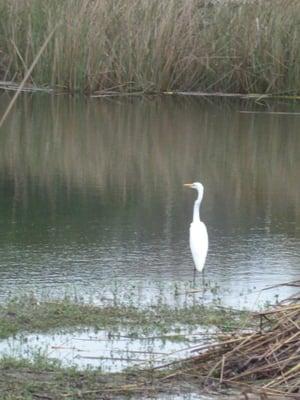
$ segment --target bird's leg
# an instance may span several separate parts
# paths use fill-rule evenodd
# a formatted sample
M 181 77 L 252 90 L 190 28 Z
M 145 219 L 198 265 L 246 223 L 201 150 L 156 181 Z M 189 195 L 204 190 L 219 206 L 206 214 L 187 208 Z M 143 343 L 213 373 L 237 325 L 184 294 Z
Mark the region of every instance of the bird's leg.
M 204 268 L 202 271 L 202 278 L 203 292 L 205 289 L 205 281 L 204 272 Z
M 194 266 L 193 275 L 193 289 L 195 289 L 196 283 L 196 269 Z

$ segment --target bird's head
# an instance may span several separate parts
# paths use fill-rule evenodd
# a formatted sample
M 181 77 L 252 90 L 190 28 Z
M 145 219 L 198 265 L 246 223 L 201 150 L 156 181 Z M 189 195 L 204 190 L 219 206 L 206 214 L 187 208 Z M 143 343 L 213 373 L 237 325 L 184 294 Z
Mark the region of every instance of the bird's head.
M 196 182 L 192 183 L 187 183 L 182 186 L 197 190 L 198 194 L 198 200 L 202 200 L 204 189 L 203 185 L 199 182 Z
M 203 185 L 199 182 L 196 182 L 192 183 L 187 183 L 183 185 L 183 186 L 191 188 L 197 190 L 199 192 L 203 192 L 204 190 L 204 189 Z

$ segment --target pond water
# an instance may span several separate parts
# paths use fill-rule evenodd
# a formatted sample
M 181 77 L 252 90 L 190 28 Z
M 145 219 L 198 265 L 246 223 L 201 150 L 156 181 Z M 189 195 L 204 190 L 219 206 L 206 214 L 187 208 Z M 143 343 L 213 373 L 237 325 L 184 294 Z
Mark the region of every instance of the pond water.
M 172 332 L 163 335 L 153 332 L 149 335 L 133 335 L 131 331 L 120 329 L 116 331 L 97 331 L 90 329 L 60 333 L 56 332 L 45 334 L 36 333 L 27 335 L 21 334 L 0 342 L 0 354 L 12 357 L 34 359 L 38 357 L 45 357 L 50 360 L 59 360 L 62 366 L 67 367 L 73 366 L 80 369 L 91 368 L 99 368 L 104 372 L 119 372 L 129 367 L 144 369 L 162 366 L 177 360 L 193 356 L 196 350 L 213 342 L 215 329 L 182 329 L 180 334 Z
M 119 301 L 141 304 L 153 304 L 163 301 L 178 305 L 185 303 L 180 295 L 193 285 L 193 265 L 188 244 L 189 226 L 195 193 L 182 187 L 183 182 L 201 181 L 206 189 L 200 215 L 208 227 L 210 246 L 205 271 L 205 280 L 223 305 L 253 308 L 267 300 L 274 301 L 276 292 L 282 298 L 293 293 L 287 288 L 260 292 L 264 287 L 300 278 L 300 154 L 299 115 L 264 113 L 268 111 L 296 112 L 300 108 L 293 104 L 250 105 L 238 102 L 229 103 L 182 99 L 138 99 L 116 100 L 82 99 L 36 95 L 21 97 L 2 130 L 0 143 L 0 300 L 32 291 L 38 295 L 59 297 L 67 294 L 101 303 Z M 3 94 L 0 109 L 2 114 L 9 99 Z M 196 277 L 196 287 L 201 287 L 201 277 Z M 260 113 L 240 113 L 241 110 L 256 111 Z

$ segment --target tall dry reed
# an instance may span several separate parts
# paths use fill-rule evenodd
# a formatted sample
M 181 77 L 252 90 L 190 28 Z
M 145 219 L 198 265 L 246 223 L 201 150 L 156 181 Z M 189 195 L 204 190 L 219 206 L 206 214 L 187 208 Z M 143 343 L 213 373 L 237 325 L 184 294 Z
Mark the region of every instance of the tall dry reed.
M 43 42 L 57 23 L 62 23 L 31 76 L 32 83 L 39 86 L 45 85 L 72 91 L 95 92 L 101 90 L 131 91 L 136 90 L 161 92 L 170 90 L 279 93 L 300 93 L 300 2 L 296 0 L 226 0 L 222 1 L 194 0 L 49 0 L 0 0 L 0 79 L 21 81 Z

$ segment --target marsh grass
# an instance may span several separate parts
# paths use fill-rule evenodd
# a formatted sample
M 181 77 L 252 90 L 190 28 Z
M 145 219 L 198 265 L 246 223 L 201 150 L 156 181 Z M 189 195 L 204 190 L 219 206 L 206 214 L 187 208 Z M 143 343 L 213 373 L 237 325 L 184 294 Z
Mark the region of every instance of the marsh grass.
M 161 382 L 158 379 L 166 375 L 164 371 L 153 372 L 132 370 L 121 373 L 102 373 L 101 371 L 88 369 L 83 371 L 79 371 L 73 368 L 63 368 L 57 363 L 52 361 L 47 358 L 39 357 L 33 360 L 19 359 L 8 357 L 0 359 L 0 387 L 1 399 L 6 400 L 15 400 L 24 399 L 28 400 L 43 399 L 79 399 L 94 400 L 118 398 L 118 399 L 137 398 L 145 398 L 163 392 L 171 394 L 176 393 L 181 389 L 187 393 L 186 383 L 179 379 L 177 383 Z
M 124 383 L 126 376 L 117 375 L 108 376 L 102 375 L 99 371 L 85 370 L 84 372 L 71 368 L 62 368 L 59 362 L 42 356 L 37 356 L 33 360 L 19 359 L 8 357 L 1 358 L 0 363 L 0 372 L 1 370 L 0 383 L 1 399 L 6 400 L 13 400 L 22 399 L 31 400 L 39 398 L 51 399 L 74 398 L 80 398 L 83 391 L 86 399 L 98 399 L 100 393 L 112 384 L 114 378 L 120 384 Z
M 41 87 L 45 85 L 67 91 L 92 93 L 113 91 L 128 92 L 132 91 L 157 92 L 180 90 L 191 91 L 257 93 L 299 93 L 300 79 L 300 49 L 298 44 L 300 35 L 300 3 L 296 0 L 213 1 L 199 0 L 151 0 L 81 0 L 60 1 L 20 0 L 7 1 L 0 0 L 0 71 L 2 80 L 21 81 L 28 70 L 39 49 L 55 25 L 62 23 L 30 77 L 31 84 Z
M 249 314 L 243 311 L 239 312 L 209 306 L 197 305 L 175 309 L 165 305 L 144 309 L 140 309 L 133 306 L 95 306 L 91 304 L 76 303 L 68 300 L 38 302 L 32 296 L 25 296 L 11 300 L 6 304 L 0 305 L 0 338 L 4 338 L 24 332 L 46 332 L 54 329 L 79 328 L 91 327 L 95 329 L 110 329 L 124 327 L 128 328 L 133 336 L 148 333 L 167 333 L 179 324 L 183 327 L 213 326 L 228 330 L 235 328 L 240 325 Z

